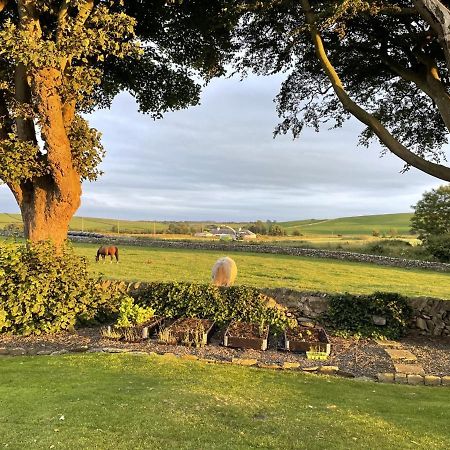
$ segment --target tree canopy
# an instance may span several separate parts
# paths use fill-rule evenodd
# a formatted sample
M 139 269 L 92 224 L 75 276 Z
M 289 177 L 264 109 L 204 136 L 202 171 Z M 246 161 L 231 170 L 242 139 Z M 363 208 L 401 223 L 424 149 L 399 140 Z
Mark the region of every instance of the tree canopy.
M 413 206 L 415 212 L 411 219 L 412 230 L 418 233 L 420 239 L 427 241 L 430 236 L 434 235 L 438 236 L 441 235 L 450 234 L 450 187 L 448 184 L 424 193 L 422 199 Z
M 325 123 L 338 127 L 353 116 L 367 126 L 360 136 L 360 142 L 366 146 L 372 138 L 377 138 L 386 149 L 405 161 L 405 170 L 413 166 L 435 177 L 450 181 L 450 168 L 442 164 L 445 160 L 443 145 L 447 143 L 450 126 L 450 32 L 450 12 L 447 6 L 437 0 L 399 0 L 387 2 L 379 0 L 347 0 L 343 1 L 323 0 L 263 0 L 247 3 L 236 35 L 241 49 L 235 64 L 241 72 L 252 71 L 260 75 L 286 72 L 287 76 L 276 99 L 278 112 L 282 120 L 276 129 L 276 134 L 291 132 L 296 138 L 305 126 L 318 130 Z
M 227 1 L 194 0 L 187 2 L 156 0 L 0 0 L 0 180 L 8 184 L 20 207 L 25 226 L 25 235 L 33 240 L 53 238 L 59 244 L 66 238 L 68 221 L 79 206 L 82 180 L 93 180 L 100 174 L 97 168 L 103 154 L 99 132 L 91 128 L 82 113 L 109 106 L 118 92 L 127 91 L 137 100 L 140 110 L 157 118 L 167 111 L 183 108 L 199 102 L 200 81 L 222 74 L 227 57 L 232 49 L 231 32 L 237 17 L 234 10 L 227 7 Z

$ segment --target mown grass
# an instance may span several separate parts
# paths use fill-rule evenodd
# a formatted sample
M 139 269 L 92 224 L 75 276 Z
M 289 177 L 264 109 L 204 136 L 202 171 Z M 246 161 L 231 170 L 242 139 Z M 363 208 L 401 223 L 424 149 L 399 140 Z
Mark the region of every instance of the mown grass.
M 90 354 L 59 357 L 21 357 L 0 359 L 0 448 L 17 449 L 31 448 L 80 449 L 246 449 L 253 448 L 276 449 L 374 449 L 447 449 L 450 438 L 448 423 L 448 408 L 450 393 L 449 389 L 376 384 L 302 374 L 208 364 L 157 356 L 101 355 Z
M 314 258 L 304 258 L 282 255 L 257 254 L 236 252 L 166 249 L 125 246 L 120 246 L 120 264 L 95 263 L 95 256 L 98 246 L 89 244 L 75 244 L 76 252 L 88 259 L 90 272 L 94 274 L 102 274 L 108 278 L 128 280 L 151 281 L 184 281 L 206 283 L 210 281 L 211 268 L 217 259 L 226 254 L 236 261 L 238 269 L 237 284 L 255 286 L 260 288 L 269 287 L 283 287 L 301 290 L 333 292 L 370 293 L 376 291 L 389 291 L 411 296 L 429 296 L 450 299 L 450 273 L 440 273 L 424 270 L 410 270 L 366 264 Z

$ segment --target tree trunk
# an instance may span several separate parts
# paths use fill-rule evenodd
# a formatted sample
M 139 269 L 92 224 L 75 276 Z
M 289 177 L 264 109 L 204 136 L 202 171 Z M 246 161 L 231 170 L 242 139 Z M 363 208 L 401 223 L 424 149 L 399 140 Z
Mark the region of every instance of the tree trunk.
M 49 171 L 47 175 L 33 178 L 32 180 L 22 183 L 20 187 L 20 195 L 16 195 L 21 211 L 24 224 L 24 236 L 32 242 L 51 240 L 59 252 L 67 236 L 69 222 L 80 205 L 81 191 L 81 178 L 74 167 L 71 151 L 71 147 L 64 122 L 62 102 L 58 91 L 61 83 L 61 73 L 55 69 L 45 68 L 37 72 L 34 76 L 32 88 L 39 99 L 38 107 L 40 119 L 40 127 L 41 135 L 45 143 L 46 154 L 40 157 L 46 158 Z
M 69 223 L 72 217 L 80 205 L 81 189 L 81 183 L 78 175 L 75 172 L 69 176 L 66 176 L 64 182 L 64 195 L 50 176 L 41 177 L 33 180 L 22 185 L 22 197 L 19 205 L 21 210 L 24 227 L 24 234 L 25 238 L 33 242 L 37 242 L 47 240 L 51 241 L 55 245 L 57 249 L 61 249 L 67 237 Z

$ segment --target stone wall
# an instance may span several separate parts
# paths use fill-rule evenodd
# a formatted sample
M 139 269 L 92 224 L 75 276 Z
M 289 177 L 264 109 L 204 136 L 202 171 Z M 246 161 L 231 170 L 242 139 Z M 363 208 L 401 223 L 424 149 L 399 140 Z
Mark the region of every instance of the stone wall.
M 446 336 L 450 335 L 450 300 L 444 300 L 432 298 L 420 297 L 416 297 L 407 299 L 413 311 L 413 317 L 410 324 L 410 328 L 419 330 L 423 334 L 437 336 L 445 335 Z M 274 298 L 281 304 L 289 308 L 293 308 L 297 309 L 298 313 L 308 319 L 315 319 L 327 311 L 329 298 L 331 294 L 323 293 L 300 292 L 290 289 L 276 288 L 274 289 L 263 289 L 264 293 Z
M 245 252 L 287 255 L 305 257 L 323 258 L 366 263 L 371 263 L 379 265 L 396 267 L 417 269 L 426 269 L 444 272 L 450 272 L 450 264 L 435 262 L 405 259 L 383 256 L 341 251 L 335 251 L 319 249 L 311 249 L 307 248 L 244 243 L 238 242 L 210 242 L 156 239 L 125 237 L 105 237 L 100 239 L 72 236 L 71 241 L 94 243 L 99 244 L 110 243 L 141 246 L 155 248 L 168 248 L 202 250 L 210 250 L 228 252 Z

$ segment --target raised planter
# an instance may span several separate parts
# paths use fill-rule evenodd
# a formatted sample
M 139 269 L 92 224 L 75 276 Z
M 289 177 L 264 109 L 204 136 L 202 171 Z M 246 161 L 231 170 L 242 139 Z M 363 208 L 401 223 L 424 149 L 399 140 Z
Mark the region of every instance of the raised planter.
M 208 319 L 188 318 L 179 318 L 167 328 L 160 330 L 158 337 L 158 340 L 163 343 L 170 344 L 182 344 L 188 346 L 199 347 L 207 345 L 209 337 L 213 330 L 214 326 L 214 321 Z
M 242 348 L 260 350 L 266 350 L 268 343 L 269 326 L 265 324 L 262 328 L 260 325 L 251 323 L 234 321 L 230 323 L 225 333 L 223 344 L 227 347 Z
M 152 331 L 159 327 L 164 319 L 164 317 L 154 316 L 148 321 L 142 324 L 131 327 L 123 327 L 109 326 L 101 330 L 102 336 L 110 339 L 117 340 L 123 340 L 129 342 L 137 342 L 143 340 L 148 339 Z
M 297 352 L 314 352 L 329 355 L 331 351 L 331 345 L 327 334 L 323 328 L 318 326 L 312 327 L 307 327 L 299 325 L 297 327 L 285 330 L 284 339 L 284 349 L 288 351 Z

